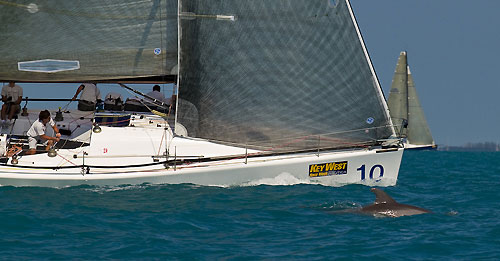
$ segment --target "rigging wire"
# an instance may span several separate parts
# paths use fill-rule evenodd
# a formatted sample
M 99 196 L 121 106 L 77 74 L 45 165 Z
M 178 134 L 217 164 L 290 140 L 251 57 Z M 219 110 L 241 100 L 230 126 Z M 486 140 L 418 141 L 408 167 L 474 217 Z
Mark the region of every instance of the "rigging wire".
M 73 165 L 74 166 L 78 166 L 78 165 L 67 159 L 58 153 L 57 152 L 57 156 L 61 157 L 63 159 L 67 162 Z M 61 164 L 57 167 L 61 167 L 62 165 Z
M 73 101 L 72 99 L 71 101 L 69 101 L 63 108 L 62 106 L 62 111 L 65 112 L 66 112 L 68 107 Z
M 163 143 L 164 137 L 165 139 L 166 131 L 165 129 L 164 131 L 160 142 L 160 145 L 159 145 L 157 154 L 159 157 L 160 153 L 161 147 Z
M 178 11 L 177 9 L 177 38 L 177 70 L 176 85 L 174 85 L 176 89 L 175 93 L 176 93 L 175 117 L 174 124 L 174 132 L 175 132 L 178 120 L 179 102 L 179 101 L 180 95 L 179 97 L 180 79 L 181 75 L 180 74 L 180 70 L 181 66 L 180 63 L 181 57 L 180 59 L 181 53 L 181 23 L 180 19 L 181 7 L 181 1 L 179 0 L 177 2 Z

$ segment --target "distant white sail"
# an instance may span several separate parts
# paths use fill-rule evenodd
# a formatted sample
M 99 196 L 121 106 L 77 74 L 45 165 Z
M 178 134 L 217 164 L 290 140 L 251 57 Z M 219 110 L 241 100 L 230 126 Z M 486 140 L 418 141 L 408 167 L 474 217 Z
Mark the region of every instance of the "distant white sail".
M 408 122 L 408 84 L 407 61 L 406 52 L 401 52 L 396 67 L 390 91 L 388 102 L 389 109 L 392 121 L 399 136 L 406 137 L 406 126 Z
M 407 60 L 407 52 L 401 52 L 397 63 L 388 101 L 388 104 L 392 120 L 395 125 L 397 131 L 400 136 L 406 138 L 409 149 L 413 144 L 418 147 L 427 145 L 435 147 L 433 139 L 421 105 L 419 101 L 412 75 Z

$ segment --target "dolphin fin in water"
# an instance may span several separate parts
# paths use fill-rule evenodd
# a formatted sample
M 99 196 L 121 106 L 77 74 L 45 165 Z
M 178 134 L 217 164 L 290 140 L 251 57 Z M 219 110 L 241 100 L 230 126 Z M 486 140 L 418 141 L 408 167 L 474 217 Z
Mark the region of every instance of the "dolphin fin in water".
M 397 202 L 385 192 L 379 189 L 373 188 L 370 190 L 375 194 L 376 198 L 374 204 L 397 204 Z
M 431 211 L 421 208 L 414 206 L 403 204 L 397 202 L 385 192 L 379 189 L 375 188 L 371 188 L 371 191 L 375 194 L 376 198 L 374 203 L 370 205 L 365 206 L 359 211 L 362 213 L 380 216 L 398 217 L 403 216 L 408 216 L 422 214 L 426 213 L 430 213 Z

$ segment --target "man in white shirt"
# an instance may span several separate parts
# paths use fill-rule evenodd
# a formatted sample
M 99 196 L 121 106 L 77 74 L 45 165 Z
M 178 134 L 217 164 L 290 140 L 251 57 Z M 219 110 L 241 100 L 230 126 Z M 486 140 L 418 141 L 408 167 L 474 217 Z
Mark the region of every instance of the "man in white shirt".
M 27 132 L 29 145 L 29 149 L 26 153 L 26 155 L 31 155 L 36 153 L 36 148 L 38 143 L 46 145 L 45 151 L 47 151 L 51 148 L 54 143 L 59 141 L 61 136 L 58 129 L 55 124 L 55 122 L 51 119 L 49 110 L 45 110 L 40 112 L 39 116 L 39 120 L 35 121 Z M 51 126 L 56 134 L 56 137 L 50 137 L 45 134 L 47 122 Z
M 20 112 L 21 107 L 20 106 L 22 100 L 23 92 L 22 88 L 11 81 L 8 85 L 2 87 L 1 94 L 3 103 L 1 111 L 1 115 L 2 125 L 5 123 L 9 124 L 15 115 Z M 8 122 L 6 122 L 7 115 L 8 113 Z
M 95 110 L 96 104 L 96 103 L 101 101 L 101 96 L 100 91 L 95 84 L 91 83 L 84 83 L 80 85 L 72 99 L 75 100 L 80 92 L 81 92 L 80 100 L 78 104 L 78 110 L 85 111 L 91 111 Z

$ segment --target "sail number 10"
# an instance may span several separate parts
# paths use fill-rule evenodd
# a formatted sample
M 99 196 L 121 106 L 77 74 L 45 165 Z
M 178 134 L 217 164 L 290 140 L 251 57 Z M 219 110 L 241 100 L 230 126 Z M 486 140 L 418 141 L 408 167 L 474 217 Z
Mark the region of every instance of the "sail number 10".
M 384 167 L 381 165 L 377 164 L 377 165 L 372 166 L 369 172 L 369 179 L 373 179 L 375 173 L 379 175 L 378 178 L 382 178 L 384 173 Z M 357 169 L 357 170 L 361 172 L 361 180 L 365 180 L 366 178 L 366 166 L 363 164 L 362 166 Z

